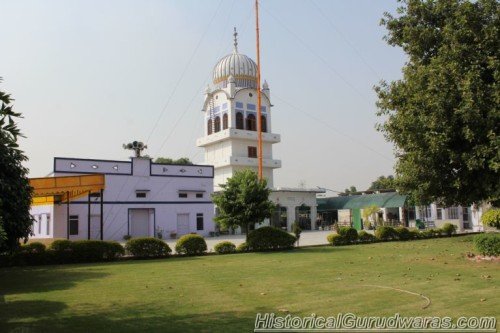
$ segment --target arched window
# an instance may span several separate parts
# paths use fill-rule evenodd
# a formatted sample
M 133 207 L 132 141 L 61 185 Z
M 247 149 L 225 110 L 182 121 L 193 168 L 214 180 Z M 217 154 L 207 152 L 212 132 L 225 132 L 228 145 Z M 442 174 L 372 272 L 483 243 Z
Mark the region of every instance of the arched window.
M 266 116 L 262 115 L 261 118 L 261 131 L 263 132 L 267 132 L 267 125 Z
M 214 124 L 214 131 L 215 133 L 220 131 L 221 129 L 221 123 L 220 118 L 218 115 L 215 119 Z
M 207 123 L 207 135 L 211 135 L 213 130 L 212 127 L 212 119 L 209 119 Z
M 228 115 L 226 112 L 223 116 L 223 128 L 224 130 L 228 128 Z
M 252 131 L 256 131 L 256 119 L 255 115 L 251 114 L 250 113 L 247 117 L 246 126 L 247 128 L 245 129 Z
M 244 129 L 244 123 L 243 114 L 241 112 L 237 112 L 236 115 L 236 128 L 239 129 Z

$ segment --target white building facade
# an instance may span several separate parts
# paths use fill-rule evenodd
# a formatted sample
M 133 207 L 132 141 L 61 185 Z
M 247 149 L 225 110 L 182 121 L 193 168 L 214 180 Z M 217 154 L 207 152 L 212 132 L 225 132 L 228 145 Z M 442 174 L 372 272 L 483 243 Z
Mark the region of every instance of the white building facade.
M 174 165 L 153 163 L 149 158 L 136 157 L 128 161 L 99 160 L 71 158 L 55 158 L 53 177 L 80 175 L 102 174 L 105 178 L 105 186 L 101 193 L 82 196 L 66 202 L 57 202 L 52 205 L 32 206 L 31 213 L 35 220 L 33 227 L 34 238 L 100 239 L 122 241 L 126 235 L 133 237 L 160 237 L 164 239 L 194 233 L 206 236 L 214 231 L 213 217 L 214 207 L 210 197 L 213 192 L 213 167 L 204 165 Z

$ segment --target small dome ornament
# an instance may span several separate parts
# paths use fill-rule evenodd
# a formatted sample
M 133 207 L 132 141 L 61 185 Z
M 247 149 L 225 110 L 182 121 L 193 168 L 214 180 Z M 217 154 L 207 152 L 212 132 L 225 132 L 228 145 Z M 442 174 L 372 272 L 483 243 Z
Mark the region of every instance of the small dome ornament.
M 263 90 L 269 90 L 269 86 L 266 80 L 264 80 L 263 87 L 262 86 Z

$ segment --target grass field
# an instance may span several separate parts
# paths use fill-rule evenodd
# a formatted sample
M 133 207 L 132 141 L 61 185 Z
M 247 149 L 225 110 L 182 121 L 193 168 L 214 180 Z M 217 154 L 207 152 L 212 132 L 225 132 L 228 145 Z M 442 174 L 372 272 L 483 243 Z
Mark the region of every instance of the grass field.
M 12 268 L 0 269 L 0 331 L 32 332 L 94 332 L 98 331 L 121 332 L 147 331 L 152 332 L 251 332 L 256 312 L 276 312 L 287 310 L 292 314 L 305 315 L 335 315 L 339 312 L 351 312 L 360 315 L 393 315 L 460 316 L 500 316 L 499 264 L 492 262 L 473 262 L 466 259 L 464 253 L 473 251 L 472 236 L 340 247 L 320 247 L 274 253 L 258 253 L 142 261 L 127 261 L 111 263 Z M 431 299 L 431 305 L 423 310 L 426 301 L 420 297 L 392 290 L 373 287 L 367 285 L 389 286 L 423 294 Z

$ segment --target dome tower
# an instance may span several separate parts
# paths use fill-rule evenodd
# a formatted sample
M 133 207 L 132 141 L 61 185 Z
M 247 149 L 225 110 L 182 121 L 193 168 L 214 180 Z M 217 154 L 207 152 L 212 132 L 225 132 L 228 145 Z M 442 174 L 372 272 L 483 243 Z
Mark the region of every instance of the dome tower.
M 215 190 L 220 189 L 219 185 L 224 183 L 235 171 L 248 168 L 257 171 L 258 164 L 257 153 L 257 65 L 251 58 L 238 52 L 237 32 L 235 27 L 234 34 L 234 45 L 233 52 L 220 59 L 214 67 L 212 76 L 213 80 L 212 85 L 206 88 L 204 105 L 202 109 L 205 121 L 204 136 L 197 140 L 197 146 L 205 148 L 205 164 L 214 165 L 214 182 Z M 269 86 L 266 81 L 261 89 L 262 97 L 263 176 L 267 179 L 269 188 L 273 186 L 273 169 L 281 167 L 281 161 L 272 158 L 272 144 L 280 142 L 280 135 L 271 132 L 271 104 Z

